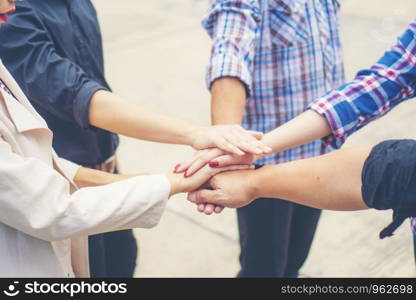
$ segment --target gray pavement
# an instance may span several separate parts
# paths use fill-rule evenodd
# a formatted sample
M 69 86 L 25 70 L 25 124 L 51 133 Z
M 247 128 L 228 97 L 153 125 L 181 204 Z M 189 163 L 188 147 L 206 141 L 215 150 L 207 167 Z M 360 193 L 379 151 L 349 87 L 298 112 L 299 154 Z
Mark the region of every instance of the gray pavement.
M 204 70 L 209 57 L 210 41 L 200 26 L 200 21 L 206 10 L 206 0 L 169 0 L 147 1 L 123 0 L 121 7 L 119 2 L 107 0 L 94 0 L 103 29 L 107 77 L 117 93 L 162 112 L 199 124 L 209 124 L 209 96 L 204 84 Z M 186 202 L 182 194 L 171 199 L 160 224 L 152 230 L 139 229 L 134 230 L 141 246 L 136 277 L 233 277 L 238 271 L 238 237 L 235 210 L 226 210 L 223 214 L 209 217 L 198 214 L 194 207 Z M 390 213 L 368 211 L 359 213 L 339 212 L 324 212 L 310 255 L 301 272 L 305 277 L 413 277 L 415 273 L 411 243 L 411 236 L 408 223 L 404 224 L 393 238 L 380 241 L 377 234 L 391 219 Z M 344 43 L 347 79 L 351 79 L 355 71 L 372 63 L 383 53 L 414 16 L 416 5 L 415 0 L 344 0 L 341 21 L 342 35 Z M 122 138 L 119 155 L 123 172 L 145 172 L 154 173 L 169 172 L 175 164 L 192 154 L 192 149 L 173 145 L 164 145 Z M 410 101 L 399 106 L 387 116 L 375 122 L 351 137 L 346 146 L 369 144 L 388 138 L 414 137 L 416 133 L 414 118 L 416 111 L 416 102 Z

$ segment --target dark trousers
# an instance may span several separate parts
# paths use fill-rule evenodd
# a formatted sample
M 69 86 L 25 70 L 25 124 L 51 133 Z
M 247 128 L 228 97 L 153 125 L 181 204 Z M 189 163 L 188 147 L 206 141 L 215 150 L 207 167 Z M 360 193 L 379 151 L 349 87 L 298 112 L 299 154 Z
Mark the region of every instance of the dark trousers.
M 241 270 L 237 277 L 297 277 L 299 270 L 305 262 L 311 246 L 321 212 L 320 210 L 315 209 L 292 203 L 278 199 L 261 198 L 254 201 L 249 205 L 237 210 L 241 251 L 240 258 Z
M 132 230 L 123 230 L 121 231 L 117 231 L 89 236 L 89 256 L 91 277 L 95 278 L 100 277 L 116 277 L 120 278 L 133 277 L 136 264 L 137 254 L 137 244 L 134 236 Z

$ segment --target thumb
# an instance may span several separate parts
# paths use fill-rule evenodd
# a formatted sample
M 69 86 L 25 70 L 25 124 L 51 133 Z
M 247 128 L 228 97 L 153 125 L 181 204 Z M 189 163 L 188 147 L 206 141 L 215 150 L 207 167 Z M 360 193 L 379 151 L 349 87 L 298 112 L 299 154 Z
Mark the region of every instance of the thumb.
M 220 205 L 217 195 L 218 195 L 217 191 L 213 190 L 210 190 L 203 189 L 196 191 L 189 193 L 188 192 L 188 197 L 187 197 L 190 202 L 197 204 L 205 203 L 216 204 Z

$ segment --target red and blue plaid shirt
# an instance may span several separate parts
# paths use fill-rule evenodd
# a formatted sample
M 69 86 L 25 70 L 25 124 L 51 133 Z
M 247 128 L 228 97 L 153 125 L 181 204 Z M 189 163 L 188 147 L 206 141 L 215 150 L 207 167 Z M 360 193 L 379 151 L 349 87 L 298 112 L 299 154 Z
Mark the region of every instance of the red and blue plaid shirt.
M 305 110 L 308 105 L 329 90 L 336 88 L 343 83 L 344 77 L 338 20 L 339 4 L 338 0 L 211 0 L 209 14 L 203 19 L 203 25 L 213 40 L 212 53 L 206 76 L 208 88 L 218 78 L 229 76 L 238 78 L 245 84 L 248 94 L 243 125 L 247 129 L 267 132 L 287 122 Z M 273 164 L 315 156 L 327 151 L 320 140 L 309 144 L 265 157 L 256 162 L 259 164 Z
M 309 106 L 310 108 L 323 115 L 328 121 L 333 134 L 326 138 L 326 142 L 333 147 L 338 148 L 344 143 L 348 136 L 364 126 L 371 121 L 381 116 L 403 101 L 415 97 L 416 85 L 416 20 L 411 23 L 407 29 L 390 51 L 386 52 L 382 58 L 374 65 L 369 69 L 360 71 L 352 82 L 346 84 L 328 93 Z M 412 228 L 416 233 L 416 219 L 412 219 Z

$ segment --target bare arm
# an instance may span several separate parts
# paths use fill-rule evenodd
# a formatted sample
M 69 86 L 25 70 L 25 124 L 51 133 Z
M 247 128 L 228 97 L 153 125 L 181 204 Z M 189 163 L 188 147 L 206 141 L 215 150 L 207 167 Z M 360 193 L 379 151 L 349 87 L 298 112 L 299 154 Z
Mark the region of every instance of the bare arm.
M 285 150 L 322 138 L 331 134 L 331 130 L 326 118 L 313 110 L 308 110 L 290 121 L 264 135 L 262 141 L 265 146 L 269 147 L 270 152 L 279 152 Z M 213 151 L 200 151 L 197 159 L 190 160 L 186 163 L 183 164 L 184 168 L 189 168 L 189 173 L 191 174 L 208 162 L 214 167 L 220 167 L 235 164 L 249 164 L 261 157 L 261 155 L 255 155 L 248 153 L 243 156 L 238 156 L 218 150 Z
M 194 175 L 189 177 L 185 177 L 180 174 L 173 174 L 169 173 L 165 175 L 170 183 L 171 188 L 170 192 L 170 196 L 178 193 L 189 192 L 195 190 L 206 182 L 212 177 L 217 174 L 226 171 L 240 170 L 253 169 L 253 167 L 249 165 L 235 165 L 222 168 L 211 168 L 207 165 Z M 80 188 L 106 185 L 130 178 L 141 176 L 152 176 L 149 174 L 114 174 L 93 169 L 82 167 L 78 169 L 78 170 L 74 178 L 74 181 L 77 185 Z
M 102 171 L 89 168 L 82 167 L 78 169 L 78 170 L 74 178 L 74 181 L 77 186 L 81 188 L 82 187 L 98 186 L 113 183 L 121 180 L 131 178 L 137 176 L 149 175 L 147 174 L 114 174 Z
M 294 202 L 301 204 L 323 209 L 338 210 L 358 210 L 367 208 L 362 200 L 361 191 L 361 174 L 364 163 L 373 147 L 366 147 L 352 148 L 336 151 L 329 154 L 309 159 L 295 161 L 285 164 L 274 166 L 269 166 L 259 169 L 252 187 L 256 187 L 256 193 L 261 197 L 274 197 L 288 199 Z
M 116 94 L 101 90 L 93 95 L 89 109 L 89 114 L 90 124 L 97 127 L 128 136 L 157 142 L 172 143 L 191 145 L 190 133 L 197 128 L 196 127 L 181 121 L 173 119 L 151 111 L 131 101 L 126 100 Z
M 262 141 L 264 145 L 268 147 L 271 152 L 278 152 L 308 143 L 331 134 L 331 129 L 325 117 L 312 110 L 308 110 L 290 121 L 264 135 Z M 234 164 L 246 164 L 251 163 L 260 157 L 259 155 L 247 154 L 243 156 L 237 156 L 218 150 L 212 150 L 210 151 L 201 151 L 194 159 L 182 164 L 181 170 L 188 170 L 188 174 L 192 174 L 208 162 L 214 163 L 216 167 L 226 166 Z M 213 98 L 213 111 L 215 102 L 216 104 L 215 109 L 218 113 L 215 119 L 232 119 L 232 114 L 230 117 L 230 102 L 223 106 L 221 106 L 224 101 L 219 101 L 220 97 Z M 237 107 L 239 105 L 233 104 Z
M 237 125 L 210 126 L 196 126 L 152 111 L 131 101 L 126 100 L 110 92 L 99 90 L 93 96 L 89 108 L 89 120 L 91 125 L 110 131 L 132 137 L 157 142 L 189 145 L 196 149 L 204 149 L 212 147 L 217 147 L 225 151 L 233 153 L 237 155 L 242 155 L 246 152 L 253 153 L 262 153 L 265 148 L 262 142 L 258 140 L 262 137 L 262 133 L 246 131 Z
M 211 117 L 213 125 L 222 124 L 241 124 L 246 100 L 246 91 L 244 85 L 239 79 L 230 77 L 224 77 L 216 80 L 213 84 L 211 90 Z
M 229 207 L 240 207 L 248 204 L 255 199 L 262 197 L 286 199 L 293 202 L 321 209 L 337 210 L 346 211 L 367 209 L 361 195 L 361 174 L 364 163 L 373 147 L 366 147 L 342 149 L 322 156 L 271 166 L 266 166 L 255 171 L 249 171 L 229 172 L 215 176 L 210 182 L 214 190 L 201 190 L 188 196 L 190 200 L 197 203 L 209 203 Z
M 273 152 L 278 152 L 292 148 L 322 138 L 331 134 L 331 129 L 325 117 L 312 110 L 308 110 L 276 129 L 267 133 L 262 140 L 265 144 L 273 149 Z

